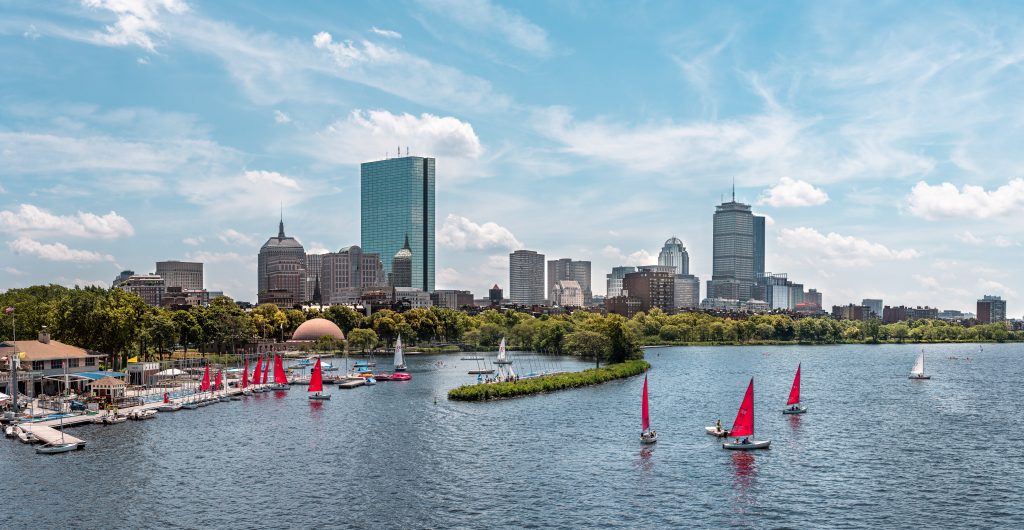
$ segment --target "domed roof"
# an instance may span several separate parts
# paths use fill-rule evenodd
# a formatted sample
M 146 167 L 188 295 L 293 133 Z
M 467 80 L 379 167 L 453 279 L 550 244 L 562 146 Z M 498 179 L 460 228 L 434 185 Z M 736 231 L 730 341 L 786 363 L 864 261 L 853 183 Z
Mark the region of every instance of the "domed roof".
M 665 245 L 683 245 L 683 242 L 679 239 L 675 237 L 672 237 L 665 242 Z
M 302 323 L 294 332 L 290 341 L 316 341 L 325 336 L 328 336 L 338 340 L 344 340 L 345 338 L 341 329 L 335 324 L 329 320 L 321 318 L 314 318 Z

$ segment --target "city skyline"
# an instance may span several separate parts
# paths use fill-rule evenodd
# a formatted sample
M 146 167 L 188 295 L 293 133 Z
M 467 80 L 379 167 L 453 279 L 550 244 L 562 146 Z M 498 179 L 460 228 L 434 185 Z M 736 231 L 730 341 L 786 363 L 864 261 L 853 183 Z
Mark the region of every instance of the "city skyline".
M 870 300 L 971 311 L 983 295 L 1003 296 L 1009 317 L 1019 316 L 1024 283 L 1014 269 L 1024 232 L 1009 216 L 1024 203 L 1024 182 L 1016 174 L 1019 117 L 1003 111 L 1015 102 L 1022 44 L 1013 36 L 1024 9 L 988 11 L 950 2 L 923 14 L 912 6 L 819 6 L 807 3 L 770 8 L 753 3 L 718 6 L 660 4 L 591 11 L 564 6 L 475 3 L 479 10 L 446 9 L 425 0 L 398 10 L 386 5 L 293 7 L 256 12 L 218 3 L 170 1 L 116 10 L 100 3 L 6 4 L 0 42 L 9 60 L 0 103 L 0 225 L 0 289 L 43 283 L 107 285 L 121 269 L 147 270 L 157 260 L 203 261 L 206 286 L 242 300 L 256 301 L 256 251 L 273 232 L 278 206 L 284 201 L 289 230 L 310 253 L 360 244 L 359 164 L 410 155 L 437 157 L 436 289 L 467 289 L 479 295 L 496 282 L 508 293 L 508 253 L 521 248 L 590 262 L 597 280 L 617 266 L 655 264 L 662 241 L 676 235 L 689 251 L 691 273 L 705 281 L 712 279 L 711 215 L 736 178 L 736 199 L 765 217 L 765 270 L 782 272 L 825 293 L 825 306 Z M 609 40 L 597 41 L 588 30 L 608 26 Z M 640 61 L 604 60 L 612 50 Z M 605 281 L 592 281 L 593 295 L 603 294 Z M 439 23 L 452 24 L 458 31 L 438 32 Z

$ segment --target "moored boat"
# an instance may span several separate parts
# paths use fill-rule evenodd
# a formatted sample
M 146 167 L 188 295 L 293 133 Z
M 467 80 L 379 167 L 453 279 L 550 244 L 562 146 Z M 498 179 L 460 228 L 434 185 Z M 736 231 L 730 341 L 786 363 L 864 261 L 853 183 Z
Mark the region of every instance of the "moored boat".
M 407 369 L 406 365 L 404 361 L 404 356 L 402 346 L 401 335 L 399 335 L 396 342 L 394 355 L 394 359 L 393 364 L 395 372 L 405 372 Z
M 791 390 L 786 406 L 783 410 L 783 414 L 801 414 L 807 412 L 807 407 L 800 403 L 801 368 L 801 364 L 798 364 L 798 368 L 792 385 Z
M 143 409 L 139 410 L 135 410 L 128 414 L 128 418 L 134 420 L 142 420 L 155 418 L 157 414 L 157 410 L 153 409 Z
M 71 443 L 61 442 L 59 443 L 45 444 L 38 447 L 34 450 L 38 454 L 55 454 L 69 452 L 78 449 L 78 443 Z M 62 441 L 63 439 L 63 433 L 62 435 Z
M 275 355 L 274 360 L 274 366 L 273 383 L 270 388 L 277 391 L 286 391 L 290 389 L 290 386 L 288 382 L 287 375 L 283 367 L 283 360 L 279 355 Z
M 735 438 L 735 442 L 723 442 L 722 448 L 732 450 L 748 450 L 769 448 L 771 440 L 758 441 L 753 439 L 754 433 L 754 381 L 752 377 L 747 389 L 733 425 L 729 433 L 729 437 Z
M 390 381 L 408 381 L 412 379 L 411 373 L 403 372 L 397 372 L 390 375 Z

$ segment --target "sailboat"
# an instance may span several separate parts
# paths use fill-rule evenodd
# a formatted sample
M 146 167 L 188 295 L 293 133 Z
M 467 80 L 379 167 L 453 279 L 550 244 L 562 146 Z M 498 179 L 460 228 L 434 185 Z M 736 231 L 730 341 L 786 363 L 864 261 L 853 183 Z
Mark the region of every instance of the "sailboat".
M 270 367 L 270 360 L 268 359 L 264 366 L 261 381 L 260 381 L 263 392 L 269 392 L 271 387 L 267 384 L 268 380 L 268 376 Z
M 290 387 L 288 383 L 287 376 L 283 367 L 283 361 L 281 357 L 275 354 L 274 363 L 274 367 L 273 384 L 271 385 L 271 389 L 281 391 L 287 391 Z
M 504 336 L 500 342 L 498 354 L 494 364 L 501 365 L 511 365 L 513 361 L 509 357 L 506 350 L 506 342 Z
M 650 429 L 650 425 L 648 401 L 648 380 L 646 374 L 645 376 L 642 397 L 642 430 L 640 436 L 640 440 L 642 444 L 653 444 L 657 442 L 657 432 Z
M 222 374 L 222 370 L 218 369 L 215 380 L 214 389 L 215 392 L 219 390 L 223 393 L 218 397 L 219 401 L 224 402 L 231 401 L 227 393 L 226 382 L 226 377 Z
M 263 357 L 258 357 L 256 366 L 252 376 L 252 383 L 253 387 L 252 391 L 255 393 L 262 393 L 268 391 L 260 386 L 260 379 L 263 368 Z
M 399 334 L 395 345 L 394 362 L 394 373 L 390 376 L 390 380 L 395 381 L 406 381 L 411 380 L 411 375 L 407 371 L 407 367 L 405 363 L 402 345 L 401 337 Z
M 722 448 L 733 450 L 747 450 L 769 448 L 771 440 L 758 441 L 752 440 L 754 433 L 754 393 L 753 378 L 751 378 L 747 389 L 733 425 L 729 432 L 729 436 L 735 438 L 736 442 L 723 442 Z
M 783 410 L 783 414 L 801 414 L 807 412 L 807 407 L 800 403 L 801 364 L 798 364 L 798 368 L 792 385 L 790 394 L 786 406 Z
M 323 389 L 321 360 L 318 358 L 311 376 L 308 388 L 308 392 L 313 392 L 315 393 L 309 396 L 309 400 L 330 400 L 330 394 L 322 394 Z
M 923 380 L 927 379 L 931 379 L 931 376 L 924 373 L 924 353 L 923 348 L 918 356 L 914 366 L 911 371 L 909 377 L 911 379 Z
M 78 448 L 77 443 L 73 443 L 65 442 L 63 426 L 64 409 L 63 392 L 61 395 L 59 422 L 60 420 L 60 425 L 59 429 L 61 434 L 60 442 L 55 442 L 42 445 L 35 450 L 37 454 L 54 454 L 68 452 Z M 67 370 L 65 366 L 65 380 L 66 382 Z

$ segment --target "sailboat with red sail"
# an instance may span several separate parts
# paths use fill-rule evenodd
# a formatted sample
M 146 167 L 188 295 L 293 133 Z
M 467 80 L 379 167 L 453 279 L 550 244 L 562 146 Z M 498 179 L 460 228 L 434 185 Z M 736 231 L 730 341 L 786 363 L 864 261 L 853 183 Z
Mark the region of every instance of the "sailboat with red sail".
M 801 368 L 801 364 L 798 364 L 798 368 L 794 379 L 786 406 L 783 410 L 783 414 L 801 414 L 807 412 L 807 407 L 800 403 Z
M 275 355 L 274 360 L 273 384 L 271 386 L 271 390 L 283 391 L 287 391 L 290 387 L 288 383 L 287 376 L 283 366 L 283 361 L 280 355 Z
M 309 397 L 310 400 L 330 400 L 330 394 L 323 394 L 323 388 L 322 371 L 320 358 L 318 358 L 311 376 L 308 388 L 308 392 L 313 392 Z
M 218 369 L 215 379 L 214 386 L 214 393 L 221 390 L 221 395 L 218 397 L 219 401 L 224 402 L 231 401 L 226 391 L 226 385 L 225 383 L 226 379 L 223 373 L 222 369 Z
M 733 425 L 729 432 L 729 436 L 735 438 L 736 442 L 726 442 L 722 444 L 722 448 L 734 450 L 747 450 L 769 448 L 771 440 L 757 441 L 753 440 L 754 430 L 754 380 L 751 378 L 747 389 Z
M 648 377 L 645 375 L 642 397 L 642 408 L 641 412 L 642 426 L 642 430 L 640 436 L 640 440 L 642 444 L 653 444 L 657 442 L 657 435 L 656 431 L 650 429 L 650 424 L 648 398 Z

